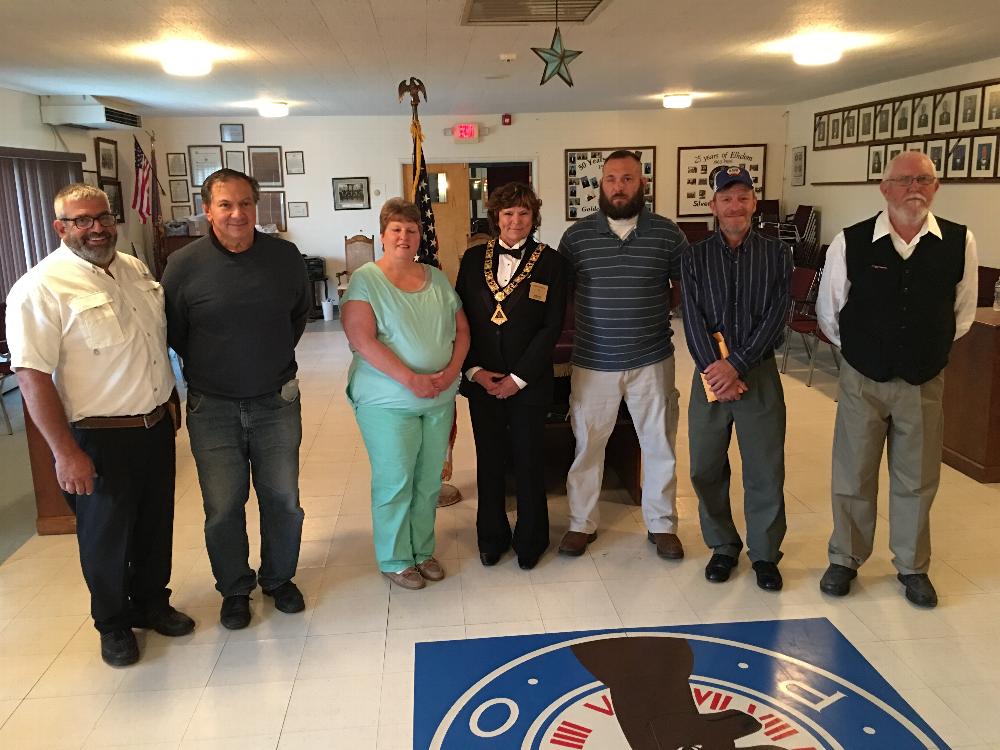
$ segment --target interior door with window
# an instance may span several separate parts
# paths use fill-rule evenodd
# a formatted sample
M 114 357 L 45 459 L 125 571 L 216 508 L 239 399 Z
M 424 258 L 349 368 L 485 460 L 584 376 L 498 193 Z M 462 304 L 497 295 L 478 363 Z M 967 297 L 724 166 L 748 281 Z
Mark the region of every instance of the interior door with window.
M 442 269 L 453 285 L 457 275 L 461 254 L 465 251 L 470 222 L 470 198 L 468 165 L 464 163 L 427 163 L 428 176 L 432 186 L 432 196 L 435 200 L 432 205 L 437 232 L 438 254 Z M 402 169 L 404 196 L 410 195 L 412 164 L 403 164 Z

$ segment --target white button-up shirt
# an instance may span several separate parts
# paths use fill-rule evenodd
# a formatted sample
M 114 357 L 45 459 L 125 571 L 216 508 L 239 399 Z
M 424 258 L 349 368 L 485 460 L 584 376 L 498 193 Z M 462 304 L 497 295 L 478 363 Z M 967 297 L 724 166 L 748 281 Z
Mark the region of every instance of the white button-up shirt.
M 13 368 L 31 368 L 51 374 L 70 423 L 91 416 L 122 416 L 148 413 L 167 400 L 175 383 L 167 352 L 163 289 L 140 260 L 118 252 L 107 272 L 74 254 L 64 243 L 16 282 L 7 299 L 7 333 Z
M 840 231 L 829 246 L 816 302 L 816 311 L 818 323 L 823 332 L 835 345 L 840 346 L 839 319 L 840 312 L 846 304 L 851 284 L 847 277 L 846 258 L 846 243 L 844 233 Z M 956 323 L 955 340 L 967 333 L 975 319 L 978 290 L 978 264 L 976 242 L 972 232 L 967 229 L 965 244 L 965 260 L 963 277 L 956 287 L 955 311 Z M 893 228 L 886 211 L 881 211 L 876 220 L 873 233 L 873 243 L 888 234 L 896 251 L 905 261 L 911 256 L 920 240 L 929 232 L 941 239 L 942 235 L 937 219 L 929 212 L 922 228 L 909 243 L 903 240 Z

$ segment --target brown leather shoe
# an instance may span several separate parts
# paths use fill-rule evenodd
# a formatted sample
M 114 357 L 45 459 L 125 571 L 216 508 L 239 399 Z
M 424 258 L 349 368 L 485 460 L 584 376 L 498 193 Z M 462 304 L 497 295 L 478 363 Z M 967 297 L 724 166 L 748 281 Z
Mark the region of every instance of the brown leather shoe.
M 415 566 L 422 578 L 431 581 L 439 581 L 445 579 L 445 571 L 439 562 L 433 556 Z
M 559 554 L 567 556 L 581 556 L 586 550 L 588 544 L 596 540 L 597 536 L 596 532 L 588 534 L 584 532 L 567 531 L 561 541 L 558 551 Z
M 668 533 L 660 533 L 648 532 L 647 539 L 656 546 L 657 554 L 660 558 L 675 560 L 684 558 L 684 552 L 682 543 L 676 534 Z
M 405 589 L 412 590 L 419 590 L 425 587 L 425 581 L 415 566 L 411 566 L 402 571 L 396 572 L 387 572 L 383 571 L 382 575 L 389 579 L 393 583 Z

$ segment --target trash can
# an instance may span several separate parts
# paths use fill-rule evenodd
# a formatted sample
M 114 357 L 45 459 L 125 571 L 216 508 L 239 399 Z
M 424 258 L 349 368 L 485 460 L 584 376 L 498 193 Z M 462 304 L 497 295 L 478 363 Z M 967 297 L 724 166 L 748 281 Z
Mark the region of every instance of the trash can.
M 330 321 L 334 320 L 334 302 L 330 299 L 325 299 L 321 302 L 323 317 L 323 321 Z

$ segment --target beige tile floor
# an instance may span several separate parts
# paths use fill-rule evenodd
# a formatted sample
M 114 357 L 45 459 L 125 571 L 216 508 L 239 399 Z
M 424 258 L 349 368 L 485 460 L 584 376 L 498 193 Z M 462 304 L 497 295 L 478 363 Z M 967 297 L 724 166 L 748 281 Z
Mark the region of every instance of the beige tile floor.
M 885 522 L 878 531 L 877 550 L 848 599 L 832 600 L 817 592 L 830 524 L 828 507 L 835 378 L 828 352 L 811 389 L 804 386 L 805 364 L 799 354 L 784 378 L 789 415 L 787 498 L 789 530 L 782 567 L 787 588 L 778 595 L 757 590 L 745 557 L 731 583 L 712 586 L 702 576 L 708 553 L 701 543 L 687 469 L 686 425 L 682 415 L 679 452 L 681 534 L 689 555 L 679 564 L 660 561 L 644 537 L 641 515 L 610 478 L 602 497 L 602 534 L 581 559 L 565 559 L 549 553 L 534 571 L 520 571 L 512 557 L 488 571 L 478 563 L 474 531 L 475 499 L 473 448 L 467 410 L 461 398 L 455 481 L 467 500 L 438 514 L 438 553 L 450 576 L 418 593 L 389 587 L 373 565 L 368 504 L 369 465 L 343 391 L 349 357 L 343 334 L 331 327 L 308 331 L 299 348 L 304 418 L 301 488 L 306 521 L 298 582 L 307 596 L 307 612 L 292 616 L 276 613 L 268 601 L 254 600 L 254 622 L 244 631 L 229 632 L 217 625 L 218 604 L 203 543 L 201 500 L 186 435 L 180 435 L 172 602 L 198 620 L 196 633 L 176 640 L 140 631 L 141 662 L 120 671 L 102 665 L 72 537 L 33 537 L 0 568 L 0 748 L 233 748 L 238 750 L 316 748 L 400 750 L 411 746 L 413 642 L 595 628 L 824 616 L 830 619 L 954 747 L 1000 749 L 1000 644 L 1000 576 L 991 546 L 1000 534 L 1000 487 L 981 485 L 946 467 L 933 518 L 935 553 L 932 574 L 942 598 L 936 611 L 920 611 L 904 601 L 889 562 Z M 561 488 L 550 496 L 554 542 L 566 527 L 566 499 Z M 678 382 L 685 404 L 693 366 L 678 335 Z M 251 535 L 257 535 L 258 516 L 250 509 Z

